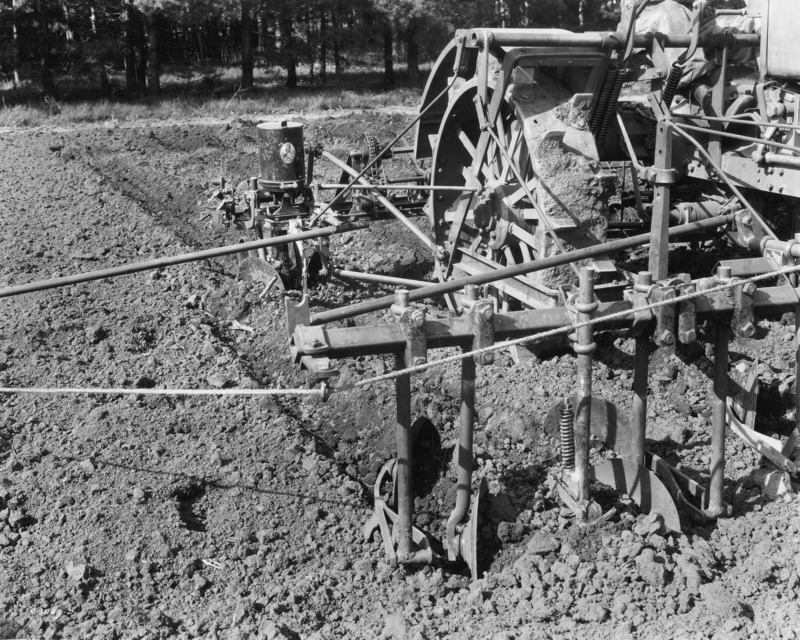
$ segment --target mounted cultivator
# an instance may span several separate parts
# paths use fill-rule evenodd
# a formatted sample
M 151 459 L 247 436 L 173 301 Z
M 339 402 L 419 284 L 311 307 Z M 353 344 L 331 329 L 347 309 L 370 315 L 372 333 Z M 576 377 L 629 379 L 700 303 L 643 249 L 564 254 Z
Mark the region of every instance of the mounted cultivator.
M 728 344 L 731 337 L 754 338 L 757 318 L 798 310 L 797 276 L 800 245 L 798 206 L 800 65 L 792 58 L 788 34 L 800 26 L 800 10 L 790 1 L 771 0 L 749 10 L 713 12 L 700 1 L 690 9 L 674 4 L 628 3 L 618 32 L 574 34 L 556 30 L 482 29 L 459 31 L 435 64 L 423 96 L 413 152 L 427 200 L 404 199 L 402 207 L 381 196 L 385 183 L 370 180 L 382 152 L 360 153 L 367 165 L 356 167 L 352 153 L 342 178 L 371 194 L 375 210 L 342 201 L 343 188 L 329 201 L 314 199 L 308 225 L 326 216 L 332 225 L 357 212 L 360 221 L 389 213 L 408 226 L 420 206 L 432 224 L 432 239 L 420 238 L 433 255 L 438 283 L 397 290 L 395 295 L 311 315 L 307 297 L 287 305 L 295 358 L 328 386 L 337 373 L 331 360 L 394 353 L 396 372 L 369 381 L 395 378 L 397 410 L 397 459 L 386 465 L 375 485 L 375 514 L 364 529 L 367 536 L 379 530 L 391 562 L 432 562 L 431 541 L 412 525 L 411 374 L 455 360 L 461 361 L 461 404 L 456 505 L 448 521 L 443 546 L 451 560 L 462 558 L 477 577 L 479 502 L 487 487 L 472 477 L 476 367 L 491 365 L 494 350 L 562 337 L 576 354 L 577 384 L 574 395 L 558 403 L 551 412 L 561 427 L 561 466 L 555 481 L 562 500 L 583 523 L 605 518 L 591 494 L 592 482 L 610 486 L 632 498 L 644 511 L 661 513 L 668 529 L 680 531 L 682 517 L 712 519 L 730 512 L 723 498 L 726 427 L 777 465 L 776 475 L 797 472 L 793 456 L 797 430 L 785 444 L 754 431 L 756 383 L 752 380 L 737 411 L 728 395 Z M 709 486 L 701 485 L 646 449 L 649 345 L 680 348 L 702 338 L 712 341 L 715 365 Z M 592 362 L 597 332 L 612 332 L 635 340 L 632 412 L 624 420 L 612 405 L 592 396 Z M 728 255 L 709 277 L 698 277 L 692 260 L 670 261 L 670 242 L 682 242 L 699 251 L 710 244 Z M 325 324 L 388 308 L 396 323 L 342 328 Z M 647 268 L 632 273 L 619 258 L 624 250 L 648 246 Z M 748 85 L 730 83 L 740 64 L 759 56 L 759 78 Z M 429 319 L 416 301 L 443 298 L 452 313 L 448 320 Z M 684 19 L 681 31 L 661 32 L 658 11 L 676 9 Z M 594 461 L 589 456 L 591 436 L 603 439 L 618 457 Z M 430 362 L 430 348 L 460 347 L 461 355 Z
M 344 160 L 306 141 L 301 123 L 259 124 L 260 174 L 234 187 L 221 179 L 216 197 L 222 222 L 256 236 L 245 244 L 0 290 L 1 297 L 233 253 L 250 255 L 241 262 L 240 276 L 276 288 L 301 288 L 301 302 L 286 301 L 293 356 L 320 384 L 320 395 L 343 393 L 383 380 L 395 380 L 397 457 L 383 468 L 374 486 L 375 512 L 363 530 L 368 537 L 378 530 L 391 563 L 432 562 L 437 558 L 427 534 L 413 526 L 411 375 L 432 367 L 460 361 L 461 393 L 456 500 L 442 544 L 450 560 L 463 559 L 477 578 L 480 504 L 487 492 L 486 482 L 472 477 L 477 368 L 491 366 L 496 350 L 558 340 L 576 353 L 575 393 L 554 405 L 549 415 L 561 428 L 561 459 L 552 479 L 563 501 L 584 524 L 607 518 L 591 493 L 596 482 L 628 495 L 643 511 L 660 513 L 670 530 L 680 531 L 681 516 L 709 520 L 729 513 L 723 497 L 726 427 L 776 465 L 776 474 L 797 473 L 793 457 L 798 430 L 785 443 L 754 431 L 757 382 L 753 373 L 737 404 L 728 397 L 728 345 L 731 337 L 755 338 L 758 318 L 800 311 L 797 278 L 800 267 L 800 62 L 791 41 L 800 27 L 800 8 L 795 0 L 764 0 L 743 11 L 712 11 L 699 1 L 690 9 L 672 0 L 659 3 L 625 1 L 618 31 L 576 34 L 558 30 L 480 29 L 459 31 L 432 68 L 417 119 L 386 146 L 367 133 Z M 702 338 L 712 343 L 715 363 L 709 483 L 701 485 L 646 448 L 649 348 L 689 346 Z M 431 252 L 436 283 L 335 268 L 329 236 L 361 229 L 386 218 L 399 221 Z M 632 411 L 625 417 L 611 404 L 592 395 L 592 366 L 596 335 L 611 332 L 635 341 Z M 390 296 L 311 314 L 308 291 L 315 280 L 333 275 L 403 287 Z M 337 388 L 336 359 L 393 354 L 396 371 Z M 389 308 L 393 322 L 336 327 L 329 324 Z M 430 318 L 417 301 L 442 299 L 451 313 L 446 319 Z M 712 274 L 695 272 L 710 245 L 724 257 Z M 315 182 L 315 165 L 327 161 L 342 174 L 338 182 Z M 601 439 L 617 456 L 599 460 L 590 456 L 590 437 Z M 740 64 L 758 58 L 758 79 L 742 84 Z M 630 267 L 628 251 L 646 247 L 647 266 Z M 460 349 L 460 353 L 431 361 L 431 349 Z M 416 125 L 414 147 L 394 146 Z M 670 253 L 671 243 L 685 243 L 680 263 Z M 427 216 L 431 234 L 415 222 Z

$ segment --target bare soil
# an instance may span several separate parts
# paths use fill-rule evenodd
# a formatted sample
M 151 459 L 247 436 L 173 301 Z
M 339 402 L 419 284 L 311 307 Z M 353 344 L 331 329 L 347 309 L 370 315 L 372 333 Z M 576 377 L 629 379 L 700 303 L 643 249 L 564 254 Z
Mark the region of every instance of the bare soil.
M 516 364 L 503 352 L 494 365 L 479 368 L 475 476 L 488 478 L 491 493 L 481 533 L 482 579 L 472 584 L 464 564 L 392 568 L 385 561 L 380 540 L 364 541 L 360 529 L 371 513 L 371 486 L 381 465 L 393 455 L 393 384 L 375 384 L 356 393 L 334 394 L 325 405 L 315 399 L 115 397 L 0 395 L 0 638 L 497 638 L 797 638 L 800 622 L 800 502 L 792 493 L 773 501 L 759 489 L 765 466 L 758 454 L 729 436 L 726 493 L 734 514 L 711 524 L 685 521 L 682 535 L 666 533 L 659 519 L 639 514 L 635 505 L 611 494 L 604 500 L 618 512 L 604 524 L 582 528 L 554 496 L 547 474 L 558 459 L 557 432 L 544 418 L 553 405 L 575 388 L 575 362 L 570 354 Z M 204 199 L 210 183 L 220 175 L 240 179 L 257 172 L 256 140 L 252 122 L 173 123 L 136 127 L 6 132 L 0 154 L 1 286 L 231 243 L 239 237 L 214 225 Z M 236 261 L 224 259 L 5 299 L 0 314 L 0 386 L 189 388 L 305 386 L 307 377 L 290 362 L 281 300 L 259 297 L 261 287 L 235 281 Z M 699 480 L 708 479 L 712 353 L 701 345 L 691 351 L 654 350 L 651 359 L 649 446 Z M 450 364 L 414 378 L 414 415 L 428 420 L 418 450 L 416 525 L 440 538 L 453 502 L 460 368 Z M 731 343 L 731 377 L 741 380 L 741 364 L 760 358 L 761 399 L 757 427 L 784 437 L 794 424 L 794 318 L 761 320 L 758 339 Z M 336 240 L 331 245 L 339 266 L 429 278 L 432 262 L 411 234 L 386 222 Z M 408 114 L 366 112 L 309 121 L 306 136 L 341 154 L 368 128 L 387 141 L 408 122 Z M 630 410 L 633 344 L 615 336 L 603 336 L 594 367 L 595 394 Z M 331 281 L 313 290 L 311 306 L 321 310 L 387 291 Z M 388 358 L 343 361 L 340 385 L 389 370 Z M 375 314 L 357 322 L 391 322 L 388 314 Z M 437 305 L 428 305 L 429 315 L 445 315 Z

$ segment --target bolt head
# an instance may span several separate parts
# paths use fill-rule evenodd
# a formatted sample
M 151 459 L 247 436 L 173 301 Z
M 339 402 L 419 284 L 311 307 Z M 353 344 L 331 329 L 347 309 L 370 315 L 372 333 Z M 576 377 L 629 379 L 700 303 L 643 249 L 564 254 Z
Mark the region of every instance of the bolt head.
M 740 330 L 742 335 L 746 337 L 751 338 L 756 334 L 756 328 L 752 322 L 748 322 L 741 326 Z
M 749 295 L 753 295 L 757 289 L 757 285 L 755 283 L 751 282 L 746 284 L 743 287 L 743 292 Z
M 427 363 L 427 358 L 423 357 L 414 357 L 412 361 L 412 366 L 419 366 L 423 365 Z
M 492 319 L 494 315 L 494 312 L 492 308 L 488 306 L 486 306 L 481 312 L 481 314 L 484 319 L 488 321 Z
M 660 344 L 665 345 L 670 345 L 674 344 L 674 336 L 673 332 L 668 330 L 664 330 L 655 338 Z
M 695 330 L 688 330 L 690 331 L 680 332 L 680 339 L 681 343 L 686 344 L 695 342 L 697 338 Z

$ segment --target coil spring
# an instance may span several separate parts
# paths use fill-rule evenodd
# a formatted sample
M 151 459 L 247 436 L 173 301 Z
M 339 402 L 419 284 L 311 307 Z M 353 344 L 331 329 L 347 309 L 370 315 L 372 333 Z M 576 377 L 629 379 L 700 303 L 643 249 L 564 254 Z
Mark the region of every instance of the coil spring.
M 564 468 L 569 470 L 574 469 L 575 450 L 574 435 L 574 416 L 572 404 L 568 398 L 565 398 L 560 413 L 559 427 L 560 435 L 560 443 L 561 461 Z
M 616 76 L 610 96 L 604 113 L 598 129 L 595 135 L 598 147 L 602 145 L 605 139 L 612 116 L 616 111 L 616 107 L 626 76 L 625 72 L 619 71 Z
M 662 101 L 666 108 L 669 109 L 677 92 L 678 86 L 682 77 L 684 69 L 682 64 L 675 62 L 673 64 L 664 89 L 662 93 Z M 648 134 L 646 142 L 646 146 L 648 150 L 653 150 L 655 146 L 657 127 L 657 123 L 653 123 Z
M 608 69 L 604 79 L 603 86 L 599 95 L 590 119 L 590 130 L 595 136 L 606 112 L 610 97 L 619 73 L 618 67 L 614 66 Z

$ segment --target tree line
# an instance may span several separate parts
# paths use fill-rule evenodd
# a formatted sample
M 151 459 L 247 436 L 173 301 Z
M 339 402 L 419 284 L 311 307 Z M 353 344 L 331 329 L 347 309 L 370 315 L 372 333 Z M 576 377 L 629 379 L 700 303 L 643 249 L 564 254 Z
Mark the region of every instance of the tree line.
M 104 94 L 112 92 L 111 76 L 124 69 L 125 91 L 132 96 L 160 96 L 162 67 L 188 68 L 205 65 L 237 65 L 240 69 L 240 89 L 252 88 L 255 66 L 279 66 L 284 69 L 286 86 L 295 87 L 298 81 L 298 66 L 303 65 L 312 81 L 341 83 L 348 66 L 375 63 L 382 67 L 385 86 L 395 85 L 395 63 L 405 64 L 408 84 L 420 84 L 420 62 L 434 59 L 457 27 L 558 27 L 572 30 L 613 29 L 619 16 L 618 0 L 0 0 L 0 67 L 7 83 L 38 82 L 43 95 L 54 96 L 63 79 L 93 78 Z

